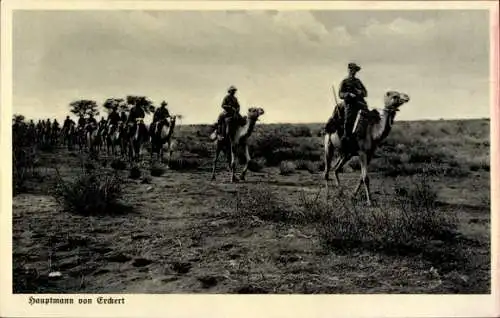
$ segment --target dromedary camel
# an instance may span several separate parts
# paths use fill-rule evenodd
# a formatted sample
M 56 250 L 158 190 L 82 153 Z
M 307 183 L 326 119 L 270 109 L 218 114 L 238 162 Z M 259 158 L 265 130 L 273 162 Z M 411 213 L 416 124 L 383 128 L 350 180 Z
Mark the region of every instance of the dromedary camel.
M 134 125 L 128 127 L 128 136 L 127 141 L 129 149 L 129 158 L 130 162 L 139 160 L 141 155 L 141 150 L 143 143 L 147 141 L 149 136 L 148 135 L 148 130 L 144 122 L 144 118 L 137 118 Z
M 126 151 L 126 144 L 125 127 L 123 122 L 119 121 L 117 124 L 110 127 L 106 139 L 106 143 L 108 154 L 116 155 L 116 147 L 119 146 L 120 148 L 121 155 L 124 156 Z
M 162 163 L 163 161 L 164 145 L 167 144 L 168 154 L 168 158 L 167 162 L 169 164 L 172 152 L 171 146 L 172 138 L 176 123 L 177 116 L 173 116 L 166 119 L 160 120 L 150 127 L 151 143 L 151 157 L 152 159 L 155 152 Z
M 211 139 L 215 140 L 215 156 L 213 161 L 212 180 L 215 180 L 215 175 L 218 158 L 221 152 L 224 152 L 230 165 L 231 175 L 231 182 L 238 182 L 238 179 L 235 174 L 237 155 L 237 149 L 244 149 L 245 153 L 245 165 L 239 179 L 244 180 L 251 159 L 248 147 L 248 139 L 251 135 L 254 129 L 256 123 L 259 117 L 264 114 L 264 110 L 261 108 L 249 108 L 247 116 L 243 117 L 244 124 L 233 123 L 237 127 L 229 127 L 228 131 L 230 132 L 230 136 L 218 136 L 215 132 L 211 135 Z
M 371 110 L 362 117 L 366 118 L 366 122 L 360 122 L 360 115 L 359 112 L 353 130 L 353 138 L 346 150 L 341 148 L 340 137 L 337 131 L 340 130 L 339 120 L 330 128 L 327 127 L 324 141 L 325 151 L 324 155 L 325 165 L 324 178 L 328 189 L 329 174 L 335 148 L 339 153 L 338 158 L 333 168 L 335 176 L 336 186 L 340 185 L 338 173 L 346 163 L 354 156 L 358 155 L 361 167 L 361 176 L 358 184 L 353 193 L 353 197 L 357 194 L 362 184 L 364 184 L 367 200 L 367 204 L 371 206 L 371 199 L 367 169 L 375 151 L 380 143 L 387 137 L 391 130 L 396 113 L 401 105 L 409 101 L 409 97 L 407 94 L 394 91 L 388 91 L 384 97 L 384 107 L 381 114 L 376 110 Z M 341 113 L 343 103 L 337 105 L 333 113 Z

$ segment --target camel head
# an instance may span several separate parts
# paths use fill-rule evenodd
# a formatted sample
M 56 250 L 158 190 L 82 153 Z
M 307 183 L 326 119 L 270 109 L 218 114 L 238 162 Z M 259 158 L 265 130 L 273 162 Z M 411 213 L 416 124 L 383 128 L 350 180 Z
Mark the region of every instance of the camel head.
M 399 107 L 408 102 L 410 99 L 408 95 L 404 93 L 402 93 L 395 91 L 388 91 L 384 96 L 384 107 L 388 110 L 395 112 L 399 111 Z
M 262 108 L 258 107 L 253 107 L 248 109 L 248 118 L 251 120 L 258 120 L 259 117 L 264 114 L 264 110 Z

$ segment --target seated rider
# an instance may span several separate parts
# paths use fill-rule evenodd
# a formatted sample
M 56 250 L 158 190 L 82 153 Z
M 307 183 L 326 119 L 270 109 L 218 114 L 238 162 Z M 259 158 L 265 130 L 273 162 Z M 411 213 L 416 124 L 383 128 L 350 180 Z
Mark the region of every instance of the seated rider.
M 122 121 L 124 123 L 128 122 L 127 121 L 127 116 L 125 111 L 122 111 L 120 115 L 120 121 Z
M 137 123 L 137 119 L 141 118 L 144 119 L 145 115 L 145 113 L 143 109 L 138 105 L 136 105 L 131 108 L 127 121 L 127 125 L 131 127 L 135 127 L 136 123 Z M 141 124 L 144 125 L 144 123 Z
M 63 126 L 63 130 L 65 130 L 69 129 L 70 125 L 75 123 L 74 122 L 70 117 L 71 116 L 67 116 L 65 120 L 64 121 Z
M 153 117 L 153 123 L 169 118 L 170 116 L 168 109 L 165 107 L 169 104 L 167 102 L 163 101 L 162 100 L 161 107 L 156 110 Z
M 80 115 L 80 116 L 78 120 L 78 127 L 79 129 L 83 129 L 86 124 L 86 121 L 83 115 Z
M 163 101 L 162 102 L 160 108 L 158 108 L 155 112 L 153 116 L 153 120 L 152 125 L 156 123 L 164 120 L 171 117 L 170 116 L 168 109 L 165 107 L 169 104 L 167 102 Z M 167 124 L 169 123 L 165 122 L 167 126 L 169 125 Z
M 234 119 L 241 119 L 240 110 L 240 106 L 235 94 L 237 92 L 237 88 L 233 85 L 228 88 L 228 94 L 224 98 L 221 106 L 223 110 L 219 116 L 216 123 L 214 128 L 219 136 L 223 136 L 225 132 L 222 130 L 224 126 L 225 119 L 228 118 L 234 117 Z M 228 127 L 225 128 L 226 132 L 227 132 Z
M 97 125 L 97 121 L 93 116 L 93 114 L 90 114 L 88 119 L 87 120 L 87 127 L 90 131 L 91 128 L 95 128 Z
M 117 127 L 118 123 L 121 119 L 119 114 L 118 113 L 116 104 L 114 107 L 113 105 L 112 111 L 109 113 L 107 121 L 108 123 L 109 128 L 108 132 L 110 133 Z
M 344 147 L 347 142 L 348 142 L 352 135 L 353 125 L 359 110 L 369 110 L 365 98 L 367 95 L 367 91 L 361 80 L 356 77 L 356 73 L 360 71 L 361 67 L 354 63 L 348 63 L 348 76 L 340 83 L 339 96 L 344 102 L 343 128 L 341 141 Z M 325 128 L 327 130 L 334 120 L 339 118 L 334 118 L 335 114 L 329 120 Z

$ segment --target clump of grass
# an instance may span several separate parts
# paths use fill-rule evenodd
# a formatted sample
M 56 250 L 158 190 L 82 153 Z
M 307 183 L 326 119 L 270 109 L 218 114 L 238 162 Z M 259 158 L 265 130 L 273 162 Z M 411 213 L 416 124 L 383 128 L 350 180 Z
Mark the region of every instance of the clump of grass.
M 118 170 L 125 170 L 126 168 L 126 163 L 122 160 L 118 159 L 114 159 L 111 163 L 110 165 L 113 169 Z
M 154 164 L 151 168 L 150 173 L 151 171 L 151 176 L 158 177 L 162 176 L 165 173 L 166 169 L 160 165 L 156 164 Z
M 295 162 L 295 166 L 297 170 L 303 170 L 311 172 L 309 173 L 314 173 L 316 170 L 316 166 L 313 161 L 307 160 L 299 160 Z
M 470 170 L 473 171 L 478 171 L 482 170 L 488 172 L 490 171 L 490 163 L 488 159 L 489 158 L 481 158 L 474 160 L 470 165 Z
M 130 169 L 129 178 L 134 179 L 138 179 L 140 178 L 142 174 L 140 168 L 138 166 L 134 166 Z
M 71 181 L 67 181 L 63 180 L 57 171 L 58 179 L 57 184 L 53 194 L 56 200 L 63 206 L 64 210 L 84 215 L 97 215 L 115 212 L 117 205 L 117 200 L 121 197 L 122 191 L 122 186 L 123 182 L 117 174 L 112 174 L 94 170 L 92 171 L 86 171 L 81 173 Z
M 437 196 L 436 192 L 425 179 L 420 177 L 414 179 L 410 185 L 399 185 L 395 191 L 395 208 L 380 207 L 376 208 L 368 208 L 362 205 L 362 201 L 350 200 L 339 190 L 328 203 L 320 199 L 313 205 L 302 204 L 303 210 L 310 220 L 316 220 L 317 228 L 323 246 L 335 249 L 364 248 L 372 249 L 388 252 L 397 252 L 413 250 L 424 250 L 429 243 L 434 240 L 441 240 L 445 241 L 452 240 L 455 236 L 456 222 L 436 209 L 436 202 Z
M 245 187 L 240 189 L 235 196 L 232 203 L 234 210 L 231 215 L 236 221 L 244 223 L 257 217 L 259 219 L 263 221 L 281 222 L 285 223 L 290 222 L 296 219 L 296 214 L 292 206 L 275 195 L 270 187 L 260 187 Z
M 294 173 L 296 168 L 293 162 L 288 161 L 284 161 L 280 163 L 280 174 L 285 176 L 290 175 Z
M 249 170 L 253 172 L 261 172 L 265 165 L 265 161 L 263 159 L 259 158 L 260 159 L 253 159 L 249 162 L 248 167 Z
M 142 184 L 150 184 L 152 180 L 151 177 L 147 176 L 144 176 L 141 181 Z
M 170 169 L 179 171 L 186 170 L 193 170 L 198 168 L 201 164 L 201 160 L 200 160 L 196 158 L 178 158 L 176 159 L 171 159 L 168 161 L 168 165 Z

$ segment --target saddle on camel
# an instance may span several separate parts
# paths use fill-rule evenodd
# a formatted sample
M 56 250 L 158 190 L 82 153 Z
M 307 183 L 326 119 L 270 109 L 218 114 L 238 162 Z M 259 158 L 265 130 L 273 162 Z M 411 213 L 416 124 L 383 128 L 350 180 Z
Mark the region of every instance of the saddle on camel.
M 244 117 L 240 113 L 240 106 L 238 100 L 235 95 L 238 89 L 232 85 L 227 90 L 228 94 L 224 98 L 222 102 L 221 107 L 223 110 L 219 116 L 213 128 L 214 131 L 211 136 L 211 139 L 223 139 L 234 134 L 233 130 L 240 126 L 245 125 L 246 121 Z

